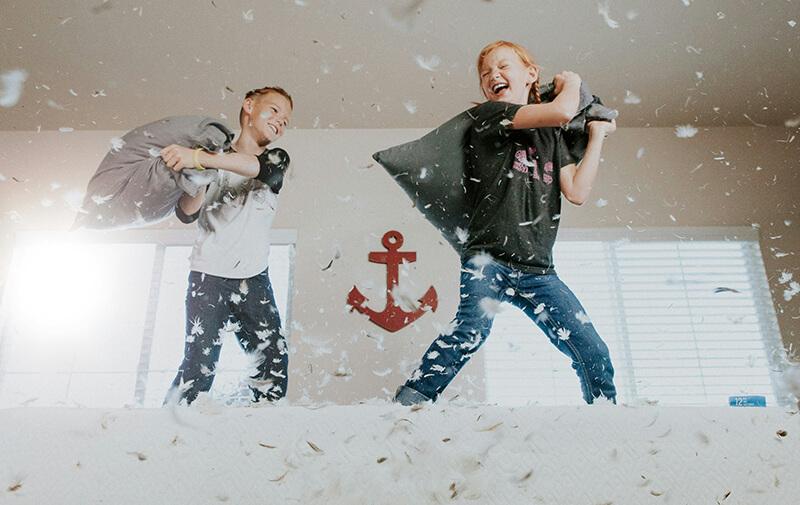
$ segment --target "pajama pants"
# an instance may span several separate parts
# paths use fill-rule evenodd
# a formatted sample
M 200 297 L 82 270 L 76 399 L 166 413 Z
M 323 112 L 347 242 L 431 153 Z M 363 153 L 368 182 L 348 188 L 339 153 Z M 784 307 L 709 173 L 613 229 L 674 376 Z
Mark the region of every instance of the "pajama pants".
M 223 335 L 228 332 L 234 332 L 241 347 L 250 357 L 255 369 L 250 382 L 254 401 L 274 401 L 286 395 L 288 358 L 280 320 L 267 270 L 261 273 L 248 279 L 228 279 L 194 271 L 190 272 L 186 301 L 186 328 L 184 358 L 165 400 L 165 404 L 179 403 L 184 400 L 188 403 L 193 402 L 199 393 L 211 390 L 222 345 Z

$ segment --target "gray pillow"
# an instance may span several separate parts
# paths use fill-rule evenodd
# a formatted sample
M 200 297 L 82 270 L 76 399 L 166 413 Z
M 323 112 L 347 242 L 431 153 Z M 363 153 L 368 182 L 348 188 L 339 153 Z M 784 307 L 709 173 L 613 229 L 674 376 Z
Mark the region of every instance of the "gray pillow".
M 386 149 L 373 154 L 373 158 L 384 167 L 411 199 L 427 220 L 437 228 L 448 242 L 460 253 L 463 244 L 458 237 L 461 229 L 465 231 L 469 225 L 471 208 L 463 181 L 467 159 L 467 145 L 469 129 L 473 123 L 472 108 L 458 115 L 419 139 Z
M 137 128 L 125 134 L 118 149 L 112 148 L 104 158 L 89 182 L 82 208 L 76 219 L 73 229 L 82 227 L 100 230 L 122 229 L 146 226 L 169 218 L 173 213 L 178 200 L 184 192 L 194 195 L 215 178 L 216 170 L 181 169 L 178 173 L 167 167 L 159 154 L 160 150 L 171 144 L 178 144 L 192 149 L 201 147 L 209 151 L 217 152 L 228 149 L 233 138 L 233 133 L 224 123 L 202 116 L 172 116 Z
M 448 242 L 460 254 L 464 244 L 458 237 L 465 237 L 470 220 L 471 207 L 463 181 L 467 158 L 467 146 L 470 128 L 473 122 L 473 108 L 463 112 L 419 139 L 374 153 L 373 158 L 384 167 L 411 199 L 427 220 L 437 228 Z M 605 108 L 599 98 L 592 95 L 587 86 L 581 83 L 579 113 L 564 128 L 564 137 L 571 154 L 577 164 L 584 156 L 588 138 L 584 130 L 586 122 L 592 120 L 610 120 L 616 117 L 617 111 Z M 542 102 L 550 101 L 555 97 L 552 93 L 554 87 L 552 83 L 539 87 Z

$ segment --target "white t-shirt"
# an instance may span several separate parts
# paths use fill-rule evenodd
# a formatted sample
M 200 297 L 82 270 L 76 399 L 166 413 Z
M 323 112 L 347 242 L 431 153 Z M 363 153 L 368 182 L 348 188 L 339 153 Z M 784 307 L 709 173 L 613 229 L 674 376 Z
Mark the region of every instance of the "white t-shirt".
M 198 219 L 199 235 L 195 242 L 190 260 L 192 270 L 220 277 L 239 279 L 253 277 L 267 268 L 270 248 L 270 231 L 277 207 L 278 197 L 264 182 L 219 169 L 217 179 L 208 186 L 206 197 Z

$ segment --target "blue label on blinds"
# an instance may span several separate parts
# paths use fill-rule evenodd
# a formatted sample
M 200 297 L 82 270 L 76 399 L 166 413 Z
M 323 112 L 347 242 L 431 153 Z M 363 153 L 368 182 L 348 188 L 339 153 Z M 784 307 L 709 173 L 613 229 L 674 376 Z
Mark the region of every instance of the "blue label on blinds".
M 766 407 L 766 398 L 763 396 L 730 396 L 729 398 L 730 406 L 743 407 Z

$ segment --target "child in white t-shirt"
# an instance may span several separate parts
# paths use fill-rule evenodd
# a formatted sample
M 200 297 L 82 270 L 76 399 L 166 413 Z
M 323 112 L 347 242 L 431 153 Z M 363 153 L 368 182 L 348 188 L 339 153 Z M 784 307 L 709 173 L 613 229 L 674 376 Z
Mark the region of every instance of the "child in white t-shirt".
M 186 327 L 184 357 L 164 404 L 194 401 L 198 394 L 211 389 L 224 333 L 234 332 L 242 348 L 251 358 L 255 371 L 250 384 L 255 401 L 280 399 L 286 395 L 288 360 L 278 312 L 268 274 L 269 234 L 289 156 L 281 149 L 266 150 L 268 145 L 282 136 L 293 109 L 292 98 L 280 87 L 266 87 L 249 92 L 244 99 L 240 114 L 241 134 L 231 145 L 231 152 L 213 153 L 172 145 L 162 150 L 162 157 L 170 168 L 219 169 L 215 180 L 195 197 L 185 194 L 178 201 L 176 213 L 183 222 L 198 221 L 199 233 L 193 248 L 186 302 Z

